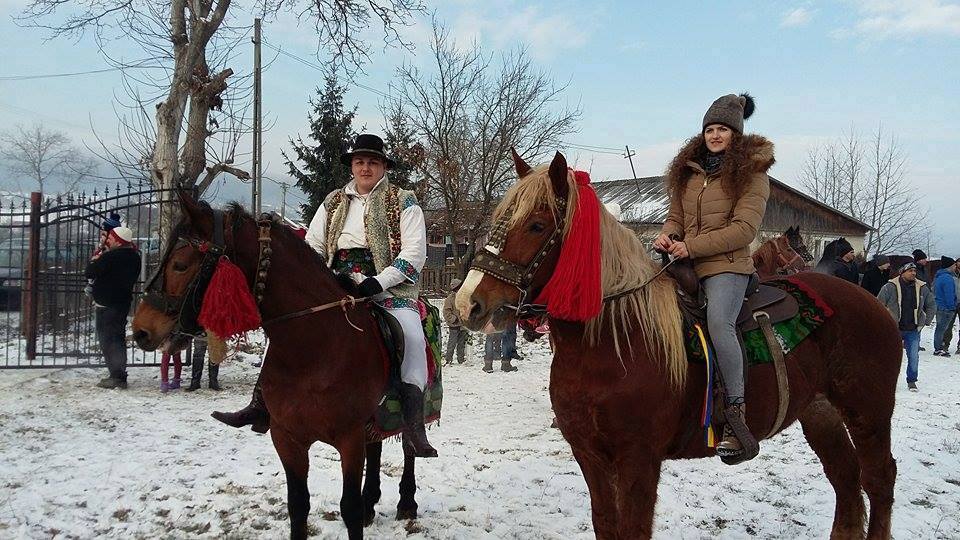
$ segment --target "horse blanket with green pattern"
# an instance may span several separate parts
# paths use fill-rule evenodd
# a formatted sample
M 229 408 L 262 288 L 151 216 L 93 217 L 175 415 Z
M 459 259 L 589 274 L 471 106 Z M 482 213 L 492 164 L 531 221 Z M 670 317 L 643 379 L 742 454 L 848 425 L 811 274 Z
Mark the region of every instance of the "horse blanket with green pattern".
M 774 286 L 785 291 L 797 300 L 799 307 L 799 313 L 793 318 L 773 324 L 774 333 L 782 348 L 785 355 L 792 350 L 832 316 L 833 310 L 818 294 L 801 281 L 790 277 L 764 281 L 764 284 Z M 749 365 L 767 364 L 773 361 L 765 339 L 760 328 L 742 334 L 746 357 Z M 694 329 L 689 325 L 686 330 L 688 360 L 695 363 L 704 363 L 704 352 Z

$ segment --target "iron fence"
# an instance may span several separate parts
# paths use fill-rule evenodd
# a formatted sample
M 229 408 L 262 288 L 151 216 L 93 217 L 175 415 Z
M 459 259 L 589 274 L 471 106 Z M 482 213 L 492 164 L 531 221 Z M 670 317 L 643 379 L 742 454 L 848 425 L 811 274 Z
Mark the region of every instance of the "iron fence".
M 95 332 L 94 304 L 85 291 L 88 284 L 84 274 L 85 267 L 99 244 L 101 223 L 113 212 L 120 214 L 123 224 L 132 230 L 142 258 L 141 271 L 135 290 L 134 306 L 142 293 L 145 279 L 156 269 L 161 255 L 159 234 L 164 205 L 175 204 L 174 190 L 157 190 L 146 184 L 126 184 L 87 193 L 70 193 L 46 198 L 40 193 L 31 194 L 30 200 L 10 201 L 0 206 L 0 356 L 0 368 L 38 368 L 98 366 L 103 362 Z M 139 351 L 129 339 L 128 365 L 157 365 L 157 354 Z

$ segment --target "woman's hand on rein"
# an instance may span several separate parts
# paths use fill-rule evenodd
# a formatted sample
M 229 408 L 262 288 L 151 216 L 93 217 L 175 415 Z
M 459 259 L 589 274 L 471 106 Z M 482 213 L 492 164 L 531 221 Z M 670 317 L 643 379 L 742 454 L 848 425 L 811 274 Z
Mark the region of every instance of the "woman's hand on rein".
M 669 252 L 670 249 L 674 242 L 666 233 L 662 233 L 653 241 L 653 247 L 660 251 Z
M 668 251 L 671 255 L 678 259 L 683 259 L 689 257 L 689 253 L 685 242 L 680 241 L 678 242 L 673 242 Z

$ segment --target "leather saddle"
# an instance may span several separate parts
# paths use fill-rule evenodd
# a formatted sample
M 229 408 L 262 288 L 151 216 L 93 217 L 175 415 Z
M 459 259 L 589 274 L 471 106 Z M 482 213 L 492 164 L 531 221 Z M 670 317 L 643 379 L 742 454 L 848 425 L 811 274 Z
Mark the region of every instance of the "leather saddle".
M 772 324 L 791 319 L 799 313 L 799 306 L 795 298 L 779 288 L 761 283 L 758 275 L 754 273 L 749 281 L 743 305 L 737 319 L 737 328 L 740 333 L 746 332 L 760 328 L 756 318 L 762 314 L 766 314 Z M 695 272 L 692 263 L 689 259 L 672 262 L 666 271 L 676 282 L 682 310 L 686 316 L 695 322 L 706 323 L 706 300 Z
M 390 368 L 391 378 L 395 378 L 399 381 L 399 367 L 402 361 L 404 353 L 404 347 L 403 330 L 398 320 L 385 309 L 373 303 L 371 311 L 378 324 L 381 336 L 385 345 L 390 363 Z

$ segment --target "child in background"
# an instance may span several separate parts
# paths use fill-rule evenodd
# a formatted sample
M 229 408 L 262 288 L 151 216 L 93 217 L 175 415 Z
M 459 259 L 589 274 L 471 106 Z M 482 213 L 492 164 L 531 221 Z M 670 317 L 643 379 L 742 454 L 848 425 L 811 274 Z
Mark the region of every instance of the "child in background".
M 171 390 L 175 390 L 181 388 L 181 374 L 182 368 L 181 357 L 181 353 L 177 352 L 173 354 L 174 372 L 174 379 L 170 383 L 168 378 L 169 370 L 169 362 L 171 357 L 170 353 L 162 353 L 161 364 L 161 382 L 160 389 L 163 394 Z

